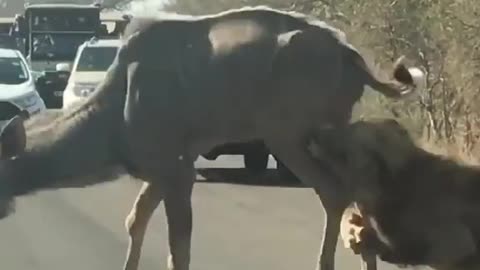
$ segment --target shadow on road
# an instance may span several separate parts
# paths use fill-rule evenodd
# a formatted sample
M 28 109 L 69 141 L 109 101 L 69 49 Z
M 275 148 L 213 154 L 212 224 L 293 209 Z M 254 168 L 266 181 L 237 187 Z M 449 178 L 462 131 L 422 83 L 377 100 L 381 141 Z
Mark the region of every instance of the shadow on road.
M 214 183 L 224 183 L 248 185 L 264 186 L 293 187 L 306 188 L 299 180 L 290 178 L 282 177 L 278 174 L 276 169 L 269 169 L 260 174 L 253 174 L 246 169 L 242 168 L 210 168 L 206 169 L 197 169 L 197 182 Z

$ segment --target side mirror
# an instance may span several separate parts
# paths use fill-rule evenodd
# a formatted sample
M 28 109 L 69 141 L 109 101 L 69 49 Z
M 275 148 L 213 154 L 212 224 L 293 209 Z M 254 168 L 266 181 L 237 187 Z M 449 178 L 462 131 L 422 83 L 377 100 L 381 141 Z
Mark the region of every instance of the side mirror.
M 70 72 L 71 71 L 71 67 L 69 63 L 58 63 L 56 66 L 56 71 L 66 72 Z

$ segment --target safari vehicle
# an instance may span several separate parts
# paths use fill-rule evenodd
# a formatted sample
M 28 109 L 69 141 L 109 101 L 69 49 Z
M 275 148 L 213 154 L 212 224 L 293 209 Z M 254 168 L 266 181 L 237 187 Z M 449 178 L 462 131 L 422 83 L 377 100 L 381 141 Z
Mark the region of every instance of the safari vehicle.
M 63 108 L 69 107 L 74 103 L 87 97 L 105 77 L 108 68 L 113 62 L 121 43 L 120 39 L 115 38 L 101 39 L 94 37 L 90 40 L 85 42 L 79 46 L 72 68 L 68 67 L 70 71 L 70 76 L 67 85 L 63 94 Z
M 38 4 L 27 6 L 25 10 L 25 18 L 27 23 L 26 48 L 26 53 L 33 70 L 55 70 L 57 64 L 63 62 L 69 62 L 73 61 L 78 46 L 95 35 L 99 29 L 100 21 L 100 7 L 93 5 L 57 4 Z
M 215 160 L 218 156 L 223 155 L 243 155 L 245 168 L 255 173 L 263 173 L 267 168 L 270 153 L 268 149 L 262 140 L 252 140 L 254 141 L 247 142 L 229 143 L 217 146 L 207 153 L 201 155 L 208 160 Z M 293 180 L 297 179 L 289 169 L 278 159 L 275 157 L 277 164 L 277 171 L 282 177 L 287 178 Z
M 268 150 L 262 141 L 253 141 L 248 143 L 230 143 L 218 146 L 214 148 L 209 152 L 203 155 L 206 159 L 211 160 L 215 160 L 218 156 L 226 154 L 233 155 L 244 155 L 244 163 L 246 168 L 252 171 L 257 172 L 261 172 L 266 170 L 268 164 L 269 154 Z

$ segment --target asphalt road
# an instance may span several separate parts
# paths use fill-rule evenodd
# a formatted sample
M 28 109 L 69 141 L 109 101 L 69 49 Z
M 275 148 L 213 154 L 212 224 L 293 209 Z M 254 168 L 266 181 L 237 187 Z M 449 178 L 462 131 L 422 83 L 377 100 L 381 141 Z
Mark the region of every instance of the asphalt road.
M 203 169 L 194 190 L 194 225 L 191 270 L 247 270 L 254 269 L 271 270 L 314 270 L 320 242 L 323 217 L 320 205 L 312 190 L 297 186 L 282 186 L 276 179 L 274 169 L 262 178 L 250 176 L 242 169 L 235 169 L 243 166 L 241 156 L 223 156 L 213 163 L 202 159 L 197 161 L 197 168 L 214 167 L 218 169 Z M 17 213 L 0 222 L 0 270 L 118 270 L 122 268 L 127 242 L 123 223 L 141 183 L 124 178 L 116 182 L 83 189 L 74 189 L 43 192 L 17 200 Z M 166 231 L 163 205 L 156 212 L 147 233 L 140 270 L 166 269 Z M 360 269 L 359 259 L 339 243 L 337 254 L 337 269 Z M 380 269 L 396 269 L 390 265 L 379 264 Z M 268 167 L 275 168 L 275 161 L 271 160 Z

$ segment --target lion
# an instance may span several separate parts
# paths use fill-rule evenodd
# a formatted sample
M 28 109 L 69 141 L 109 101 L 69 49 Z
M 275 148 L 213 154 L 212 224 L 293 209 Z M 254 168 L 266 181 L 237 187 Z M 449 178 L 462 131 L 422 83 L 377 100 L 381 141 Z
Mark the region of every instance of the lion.
M 377 256 L 383 261 L 401 266 L 428 266 L 439 270 L 456 269 L 477 269 L 480 265 L 480 252 L 477 247 L 480 242 L 480 197 L 475 193 L 480 191 L 480 168 L 462 163 L 454 159 L 427 151 L 414 140 L 406 128 L 394 119 L 374 119 L 355 122 L 342 129 L 334 128 L 320 132 L 309 141 L 309 150 L 313 157 L 344 185 L 344 192 L 351 202 L 343 214 L 340 233 L 346 247 L 352 249 L 354 253 L 362 255 L 362 260 L 368 270 L 375 269 Z

